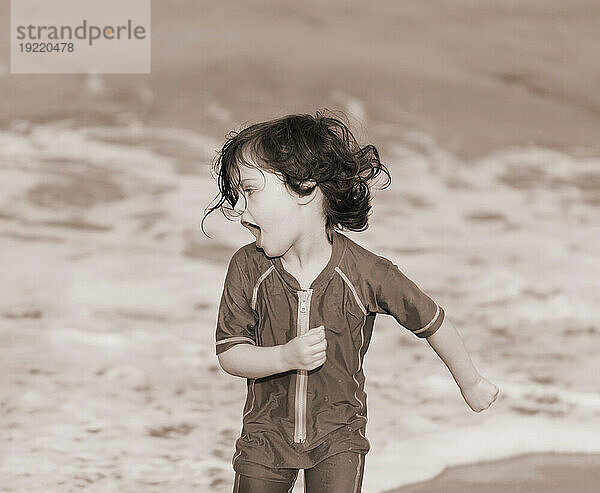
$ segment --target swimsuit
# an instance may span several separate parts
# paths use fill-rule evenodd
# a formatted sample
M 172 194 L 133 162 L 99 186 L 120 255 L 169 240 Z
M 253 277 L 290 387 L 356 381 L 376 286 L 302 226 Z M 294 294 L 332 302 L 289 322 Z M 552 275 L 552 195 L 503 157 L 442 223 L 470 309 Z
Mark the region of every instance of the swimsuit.
M 376 313 L 392 315 L 399 324 L 421 338 L 429 337 L 440 327 L 444 318 L 444 310 L 409 279 L 390 261 L 362 247 L 336 230 L 333 234 L 332 254 L 329 262 L 307 290 L 303 290 L 296 279 L 284 269 L 279 257 L 269 258 L 253 242 L 239 249 L 230 260 L 218 313 L 216 333 L 216 353 L 220 354 L 237 344 L 251 344 L 257 346 L 281 345 L 317 326 L 324 325 L 327 339 L 326 363 L 311 371 L 295 370 L 260 378 L 247 379 L 247 396 L 243 413 L 243 426 L 232 462 L 235 472 L 252 476 L 256 464 L 273 468 L 311 468 L 324 459 L 341 452 L 350 451 L 366 454 L 371 446 L 365 436 L 367 417 L 367 405 L 362 364 L 371 338 Z

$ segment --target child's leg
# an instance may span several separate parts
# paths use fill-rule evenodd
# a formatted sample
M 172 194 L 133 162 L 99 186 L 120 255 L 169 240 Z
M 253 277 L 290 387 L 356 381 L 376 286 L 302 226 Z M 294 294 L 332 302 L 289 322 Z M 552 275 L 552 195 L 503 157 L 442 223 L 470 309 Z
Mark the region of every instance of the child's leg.
M 361 491 L 364 469 L 364 455 L 354 452 L 349 451 L 340 453 L 332 456 L 320 462 L 312 468 L 305 470 L 305 493 L 317 493 L 321 492 L 334 493 L 358 493 Z
M 298 472 L 297 470 L 293 477 L 286 481 L 250 477 L 242 475 L 238 473 L 235 474 L 233 493 L 289 493 L 292 491 Z

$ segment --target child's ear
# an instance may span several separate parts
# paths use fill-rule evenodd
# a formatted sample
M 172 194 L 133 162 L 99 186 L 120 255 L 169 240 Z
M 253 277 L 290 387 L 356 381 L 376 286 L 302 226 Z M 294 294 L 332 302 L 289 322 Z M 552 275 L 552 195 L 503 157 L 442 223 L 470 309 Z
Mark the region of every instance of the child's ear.
M 319 188 L 314 180 L 307 180 L 302 183 L 302 189 L 307 190 L 311 190 L 311 192 L 303 196 L 299 196 L 297 200 L 299 204 L 304 205 L 309 203 L 313 201 L 317 195 Z

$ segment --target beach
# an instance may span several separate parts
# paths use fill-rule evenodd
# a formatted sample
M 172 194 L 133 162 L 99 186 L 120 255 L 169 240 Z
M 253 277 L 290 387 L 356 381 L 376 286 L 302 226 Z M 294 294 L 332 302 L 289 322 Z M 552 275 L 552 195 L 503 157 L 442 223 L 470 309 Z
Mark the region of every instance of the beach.
M 12 189 L 2 199 L 2 263 L 6 289 L 0 302 L 2 351 L 9 371 L 2 374 L 0 387 L 6 443 L 0 467 L 7 491 L 69 491 L 86 486 L 87 491 L 229 491 L 232 480 L 231 459 L 246 391 L 244 380 L 223 373 L 214 355 L 214 322 L 227 260 L 238 246 L 253 240 L 243 228 L 215 214 L 205 222 L 210 239 L 200 233 L 201 209 L 215 192 L 208 167 L 190 171 L 189 155 L 209 156 L 215 142 L 200 134 L 143 127 L 82 127 L 62 122 L 0 131 L 0 156 L 7 165 L 2 172 Z M 347 235 L 401 265 L 404 272 L 440 303 L 461 333 L 477 367 L 501 389 L 492 409 L 476 415 L 466 406 L 448 372 L 426 344 L 402 330 L 391 317 L 379 317 L 364 365 L 369 405 L 367 436 L 372 444 L 366 465 L 365 492 L 377 492 L 434 477 L 446 467 L 532 453 L 600 452 L 600 400 L 595 369 L 598 332 L 598 235 L 596 191 L 579 177 L 598 173 L 598 162 L 539 148 L 513 149 L 491 155 L 468 166 L 418 134 L 383 150 L 395 182 L 389 190 L 377 192 L 370 230 Z M 538 173 L 535 186 L 512 181 L 513 163 L 519 161 L 519 172 Z M 431 192 L 426 198 L 413 192 L 426 182 Z M 402 231 L 390 243 L 389 230 Z
M 230 3 L 178 1 L 153 4 L 152 74 L 137 76 L 113 75 L 34 76 L 9 74 L 7 39 L 0 39 L 0 182 L 7 184 L 0 196 L 0 261 L 3 283 L 0 299 L 0 401 L 0 474 L 3 492 L 230 492 L 233 481 L 231 459 L 240 429 L 247 382 L 221 371 L 214 351 L 215 319 L 230 255 L 254 238 L 242 227 L 214 212 L 201 224 L 204 211 L 218 192 L 210 166 L 229 129 L 291 111 L 309 112 L 326 108 L 345 112 L 361 143 L 374 143 L 392 176 L 391 188 L 375 191 L 369 229 L 345 235 L 394 262 L 444 309 L 461 334 L 477 368 L 501 389 L 497 402 L 486 412 L 474 413 L 465 404 L 450 374 L 430 347 L 386 316 L 378 317 L 364 365 L 369 417 L 364 493 L 423 491 L 553 491 L 585 493 L 597 482 L 600 450 L 600 388 L 597 377 L 600 309 L 600 176 L 597 6 L 592 2 L 410 2 L 319 2 L 302 7 L 292 2 L 251 2 L 234 8 Z M 0 3 L 0 20 L 8 20 L 8 2 Z
M 243 3 L 174 0 L 152 3 L 152 66 L 150 75 L 15 75 L 8 77 L 9 66 L 6 57 L 0 62 L 0 93 L 11 96 L 0 100 L 0 123 L 20 119 L 39 122 L 73 118 L 81 122 L 123 124 L 141 120 L 151 125 L 193 129 L 218 139 L 241 122 L 258 121 L 285 113 L 313 111 L 325 107 L 350 111 L 363 126 L 358 131 L 395 136 L 407 127 L 423 130 L 451 152 L 469 159 L 506 146 L 537 144 L 560 150 L 600 151 L 597 136 L 600 100 L 597 89 L 598 4 L 593 0 L 574 0 L 567 6 L 557 1 L 535 0 L 498 2 L 483 0 L 478 2 L 441 0 L 433 2 L 405 1 L 400 4 L 376 0 L 367 5 L 357 0 L 308 0 L 299 5 L 288 0 L 274 3 L 257 0 Z M 0 2 L 0 19 L 8 19 L 8 0 Z M 8 52 L 8 38 L 2 38 L 0 44 L 4 58 Z
M 583 493 L 593 493 L 597 490 L 600 479 L 600 455 L 531 455 L 494 462 L 452 468 L 435 478 L 427 482 L 387 491 L 386 493 L 459 493 L 474 493 L 484 491 L 488 493 L 508 493 L 527 492 L 562 493 L 571 491 Z

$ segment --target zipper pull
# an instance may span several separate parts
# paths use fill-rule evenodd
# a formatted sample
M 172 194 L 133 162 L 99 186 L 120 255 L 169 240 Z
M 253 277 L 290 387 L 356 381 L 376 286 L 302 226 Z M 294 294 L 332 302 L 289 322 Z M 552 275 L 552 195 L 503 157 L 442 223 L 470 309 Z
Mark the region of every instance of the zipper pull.
M 300 311 L 301 313 L 305 313 L 306 311 L 306 293 L 304 292 L 302 292 L 301 296 Z

